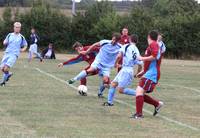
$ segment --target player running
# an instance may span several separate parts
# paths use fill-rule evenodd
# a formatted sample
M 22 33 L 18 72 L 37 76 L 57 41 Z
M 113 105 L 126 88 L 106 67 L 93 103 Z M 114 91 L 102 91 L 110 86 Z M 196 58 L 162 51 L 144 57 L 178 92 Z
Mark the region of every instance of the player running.
M 136 90 L 136 112 L 133 116 L 132 114 L 132 118 L 138 119 L 139 118 L 143 118 L 143 111 L 142 113 L 143 107 L 143 103 L 145 102 L 154 106 L 155 108 L 155 110 L 153 114 L 154 116 L 158 113 L 160 109 L 163 105 L 163 102 L 156 100 L 148 95 L 146 94 L 153 92 L 154 89 L 157 84 L 159 79 L 160 79 L 160 66 L 162 57 L 161 54 L 161 50 L 157 42 L 158 34 L 158 32 L 156 31 L 150 31 L 148 35 L 148 43 L 149 45 L 146 50 L 145 55 L 144 57 L 138 57 L 138 60 L 144 61 L 144 70 L 138 74 L 137 73 L 137 77 L 141 77 L 139 84 Z
M 121 34 L 120 44 L 122 44 L 122 46 L 129 43 L 129 37 L 128 32 L 128 28 L 124 27 L 122 30 L 122 36 Z M 122 65 L 123 59 L 124 58 L 121 58 L 118 63 L 120 65 Z M 120 66 L 117 68 L 118 72 L 121 70 L 121 66 Z
M 137 57 L 141 55 L 140 54 L 138 48 L 137 49 L 136 44 L 138 41 L 138 36 L 134 34 L 129 37 L 129 41 L 130 43 L 125 45 L 121 48 L 119 53 L 117 57 L 117 59 L 115 63 L 115 67 L 121 66 L 121 64 L 119 64 L 120 59 L 124 58 L 123 59 L 122 69 L 120 71 L 114 79 L 111 84 L 108 95 L 108 101 L 103 104 L 105 106 L 113 106 L 113 101 L 116 90 L 116 88 L 118 89 L 119 93 L 129 95 L 135 96 L 135 90 L 127 88 L 128 84 L 129 86 L 133 80 L 134 73 L 133 68 L 135 65 L 139 65 L 138 68 L 138 73 L 141 71 L 143 62 L 137 60 Z
M 96 46 L 91 50 L 91 52 L 85 55 L 81 54 L 77 55 L 77 56 L 66 61 L 62 63 L 60 63 L 59 62 L 58 67 L 63 67 L 63 66 L 75 64 L 83 61 L 87 62 L 89 65 L 83 70 L 85 70 L 89 69 L 95 58 L 99 51 L 100 47 Z M 76 50 L 79 54 L 81 51 L 85 51 L 89 49 L 91 47 L 89 46 L 84 46 L 80 43 L 79 42 L 75 42 L 73 46 L 72 46 L 74 50 Z M 85 76 L 84 78 L 80 79 L 80 85 L 84 85 L 86 86 L 87 84 L 87 80 Z M 94 75 L 98 74 L 98 71 L 93 71 L 95 72 L 91 72 L 90 75 Z
M 16 61 L 20 54 L 20 52 L 24 52 L 26 50 L 27 46 L 27 42 L 22 34 L 20 34 L 21 28 L 21 23 L 19 22 L 15 22 L 14 25 L 14 32 L 8 34 L 3 42 L 3 45 L 6 46 L 6 49 L 4 53 L 3 59 L 2 59 L 0 67 L 3 73 L 3 77 L 1 82 L 0 85 L 1 86 L 5 86 L 6 83 L 12 75 L 13 74 L 9 72 L 10 68 L 16 63 Z
M 96 57 L 94 61 L 91 65 L 90 68 L 81 72 L 75 77 L 69 80 L 68 83 L 71 84 L 78 80 L 79 80 L 86 77 L 95 71 L 99 71 L 99 76 L 103 77 L 102 78 L 102 82 L 100 85 L 100 90 L 98 94 L 99 97 L 102 97 L 103 93 L 103 91 L 101 91 L 101 88 L 109 87 L 110 81 L 109 76 L 110 78 L 110 71 L 113 66 L 114 68 L 115 61 L 120 48 L 121 48 L 121 45 L 118 43 L 120 40 L 121 35 L 118 33 L 114 33 L 112 36 L 112 40 L 101 40 L 101 41 L 94 44 L 86 51 L 84 51 L 80 52 L 84 55 L 86 55 L 91 52 L 92 49 L 96 46 L 100 46 L 100 50 Z
M 38 44 L 37 44 L 39 40 L 39 38 L 37 34 L 36 33 L 35 29 L 33 27 L 31 30 L 30 41 L 30 45 L 29 52 L 28 61 L 30 62 L 32 60 L 33 56 L 34 53 L 40 60 L 41 63 L 43 60 L 40 54 L 39 52 L 38 54 Z

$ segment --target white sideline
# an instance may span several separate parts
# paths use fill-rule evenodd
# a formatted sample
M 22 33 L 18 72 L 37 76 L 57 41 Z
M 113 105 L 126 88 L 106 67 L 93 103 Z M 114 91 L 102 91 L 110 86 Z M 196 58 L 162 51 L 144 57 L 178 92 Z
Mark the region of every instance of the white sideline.
M 192 130 L 199 131 L 199 128 L 194 127 L 178 121 L 171 119 L 165 116 L 159 115 L 158 115 L 159 117 L 169 122 L 174 123 L 180 126 L 188 128 Z M 63 83 L 76 90 L 77 90 L 77 87 L 74 86 L 67 83 L 65 83 L 67 82 L 53 75 L 42 70 L 38 68 L 35 68 L 37 71 L 45 75 L 50 77 Z M 120 100 L 115 99 L 115 101 L 121 104 L 126 105 L 132 107 L 133 107 L 133 106 L 127 103 Z M 143 111 L 147 113 L 152 115 L 153 113 L 151 111 L 144 109 Z M 90 94 L 96 96 L 96 95 L 89 93 Z

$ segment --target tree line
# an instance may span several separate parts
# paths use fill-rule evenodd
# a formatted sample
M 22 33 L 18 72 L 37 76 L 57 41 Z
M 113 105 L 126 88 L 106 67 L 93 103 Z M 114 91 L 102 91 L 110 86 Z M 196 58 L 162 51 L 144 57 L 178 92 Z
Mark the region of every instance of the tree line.
M 91 44 L 102 39 L 110 39 L 112 32 L 119 32 L 124 27 L 128 27 L 130 33 L 136 33 L 139 37 L 138 48 L 143 52 L 147 45 L 146 39 L 148 31 L 155 29 L 161 32 L 164 36 L 164 41 L 167 47 L 166 57 L 181 59 L 199 57 L 200 53 L 200 6 L 195 0 L 150 0 L 148 6 L 142 3 L 132 6 L 132 9 L 128 13 L 121 15 L 117 14 L 117 9 L 109 2 L 96 2 L 92 5 L 88 5 L 83 12 L 77 12 L 76 16 L 70 17 L 61 13 L 59 9 L 52 8 L 51 5 L 41 0 L 38 0 L 33 3 L 31 10 L 25 13 L 16 12 L 12 15 L 10 6 L 6 8 L 3 14 L 3 18 L 0 23 L 0 38 L 2 41 L 6 34 L 12 29 L 12 25 L 14 21 L 21 21 L 23 26 L 23 33 L 28 39 L 31 27 L 35 27 L 37 30 L 40 37 L 40 43 L 41 47 L 46 46 L 49 42 L 53 42 L 57 50 L 62 51 L 65 49 L 71 50 L 71 46 L 76 40 L 86 45 Z

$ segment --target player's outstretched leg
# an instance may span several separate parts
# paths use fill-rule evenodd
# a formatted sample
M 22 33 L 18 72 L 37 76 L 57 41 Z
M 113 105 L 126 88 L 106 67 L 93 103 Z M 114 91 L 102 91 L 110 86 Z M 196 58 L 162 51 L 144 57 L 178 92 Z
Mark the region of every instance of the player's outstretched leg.
M 112 83 L 109 89 L 107 102 L 103 103 L 103 106 L 113 106 L 114 105 L 113 102 L 114 96 L 116 91 L 117 83 L 113 82 Z
M 159 101 L 153 98 L 146 94 L 144 94 L 144 102 L 148 103 L 149 104 L 154 106 L 155 108 L 153 115 L 154 116 L 156 116 L 159 112 L 161 108 L 164 104 L 162 101 Z
M 128 95 L 135 96 L 136 95 L 136 91 L 134 89 L 126 88 L 124 89 L 121 90 L 123 91 L 119 91 L 120 93 Z
M 84 70 L 82 71 L 78 74 L 78 75 L 73 78 L 69 80 L 68 81 L 69 84 L 72 84 L 76 82 L 74 81 L 81 80 L 83 77 L 84 79 L 87 75 L 87 72 Z
M 3 66 L 2 72 L 3 70 L 3 75 L 2 80 L 0 84 L 0 86 L 5 86 L 6 82 L 9 81 L 9 80 L 12 75 L 12 73 L 9 73 L 9 67 L 5 66 L 4 68 Z

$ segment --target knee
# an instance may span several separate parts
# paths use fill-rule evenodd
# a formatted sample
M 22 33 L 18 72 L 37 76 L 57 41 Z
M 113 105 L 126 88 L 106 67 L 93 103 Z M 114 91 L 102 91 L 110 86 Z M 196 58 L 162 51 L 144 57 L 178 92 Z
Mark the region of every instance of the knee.
M 4 66 L 2 69 L 3 72 L 8 72 L 9 71 L 9 67 L 8 66 Z
M 103 83 L 106 84 L 110 84 L 110 80 L 109 77 L 103 77 Z
M 116 88 L 118 84 L 116 82 L 112 82 L 111 85 L 113 88 Z
M 118 92 L 121 94 L 125 93 L 124 92 L 124 89 L 122 88 L 118 88 Z

